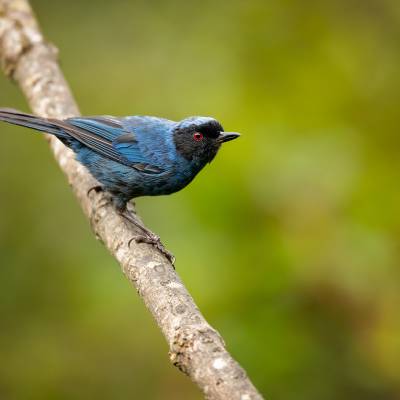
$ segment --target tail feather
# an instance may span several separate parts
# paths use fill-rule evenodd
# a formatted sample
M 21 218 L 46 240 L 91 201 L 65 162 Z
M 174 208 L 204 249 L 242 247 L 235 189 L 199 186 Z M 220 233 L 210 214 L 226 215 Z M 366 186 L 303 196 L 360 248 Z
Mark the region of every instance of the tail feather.
M 8 108 L 0 108 L 0 120 L 8 123 L 22 126 L 45 132 L 55 135 L 59 137 L 65 137 L 65 133 L 63 134 L 62 130 L 58 127 L 56 123 L 48 119 L 44 118 L 37 117 L 33 115 L 21 112 L 20 111 Z

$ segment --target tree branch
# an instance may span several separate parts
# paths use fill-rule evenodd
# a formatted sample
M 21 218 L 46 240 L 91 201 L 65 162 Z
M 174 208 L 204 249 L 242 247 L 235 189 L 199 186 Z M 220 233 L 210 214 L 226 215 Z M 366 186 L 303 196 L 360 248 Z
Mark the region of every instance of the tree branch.
M 190 377 L 200 388 L 208 399 L 217 400 L 253 400 L 262 398 L 248 378 L 245 372 L 225 349 L 223 341 L 218 332 L 211 327 L 204 318 L 172 266 L 153 246 L 145 244 L 137 244 L 133 241 L 130 249 L 128 241 L 139 233 L 131 224 L 127 225 L 106 200 L 104 194 L 91 191 L 89 195 L 87 191 L 97 183 L 81 164 L 75 161 L 72 152 L 63 145 L 56 138 L 48 136 L 51 148 L 60 167 L 67 177 L 69 183 L 90 223 L 97 238 L 101 240 L 120 264 L 125 275 L 133 284 L 157 322 L 169 345 L 171 362 Z M 17 82 L 25 95 L 34 113 L 44 117 L 64 118 L 79 115 L 79 111 L 68 86 L 57 63 L 57 49 L 44 39 L 27 0 L 0 0 L 0 59 L 5 73 Z

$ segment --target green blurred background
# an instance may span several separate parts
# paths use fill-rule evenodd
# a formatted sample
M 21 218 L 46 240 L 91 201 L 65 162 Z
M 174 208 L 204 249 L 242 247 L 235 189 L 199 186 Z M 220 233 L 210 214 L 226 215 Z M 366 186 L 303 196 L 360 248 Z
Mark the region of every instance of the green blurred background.
M 216 159 L 185 191 L 166 197 L 138 199 L 137 206 L 146 224 L 158 233 L 177 258 L 176 268 L 208 320 L 221 332 L 231 353 L 241 362 L 260 391 L 270 399 L 296 400 L 377 399 L 400 399 L 400 189 L 399 130 L 400 72 L 400 3 L 396 0 L 376 0 L 168 1 L 112 1 L 33 0 L 33 4 L 46 36 L 60 48 L 61 65 L 84 114 L 150 114 L 178 120 L 189 115 L 211 115 L 222 121 L 225 129 L 243 132 L 241 139 L 225 146 Z M 95 239 L 70 190 L 42 138 L 25 129 L 1 125 L 0 158 L 0 399 L 124 399 L 191 400 L 203 398 L 195 386 L 169 363 L 164 338 L 114 260 Z M 17 87 L 0 76 L 0 105 L 29 110 Z

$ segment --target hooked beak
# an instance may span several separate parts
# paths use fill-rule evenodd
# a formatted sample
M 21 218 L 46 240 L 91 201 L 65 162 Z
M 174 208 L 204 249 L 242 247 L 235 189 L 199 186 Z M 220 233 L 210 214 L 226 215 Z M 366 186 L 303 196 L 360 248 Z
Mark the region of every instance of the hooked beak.
M 241 135 L 239 133 L 233 132 L 220 132 L 218 139 L 218 142 L 223 143 L 237 138 Z

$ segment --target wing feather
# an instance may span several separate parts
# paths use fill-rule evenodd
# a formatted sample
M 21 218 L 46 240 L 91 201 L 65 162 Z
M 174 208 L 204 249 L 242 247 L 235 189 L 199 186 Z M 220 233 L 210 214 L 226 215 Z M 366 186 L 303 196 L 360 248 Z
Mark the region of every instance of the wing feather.
M 159 173 L 163 172 L 161 166 L 148 159 L 141 151 L 135 136 L 134 132 L 128 132 L 119 120 L 116 117 L 100 116 L 95 117 L 73 118 L 64 121 L 62 128 L 72 137 L 93 150 L 113 160 L 129 166 L 145 173 Z

